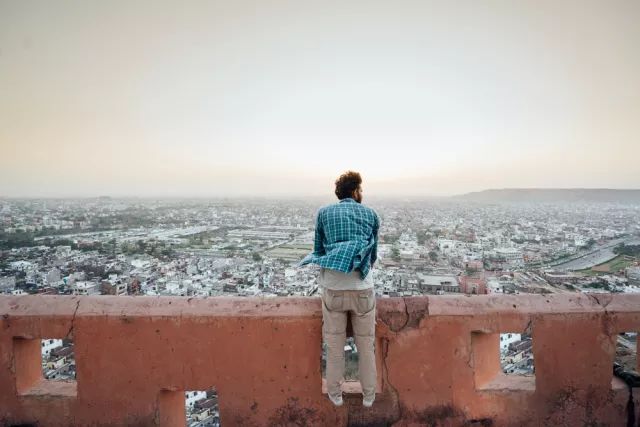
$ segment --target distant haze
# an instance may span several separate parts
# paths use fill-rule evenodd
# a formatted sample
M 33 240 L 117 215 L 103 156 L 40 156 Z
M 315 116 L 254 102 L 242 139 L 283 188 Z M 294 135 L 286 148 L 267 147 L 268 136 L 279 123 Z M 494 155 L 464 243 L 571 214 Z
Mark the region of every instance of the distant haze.
M 0 1 L 0 196 L 278 196 L 331 194 L 334 178 L 348 168 L 363 173 L 365 195 L 452 195 L 492 188 L 640 188 L 640 2 L 636 0 L 534 1 L 352 1 L 346 2 L 254 1 Z
M 453 197 L 457 200 L 494 203 L 495 202 L 550 202 L 554 203 L 563 202 L 602 202 L 627 203 L 640 204 L 640 190 L 589 189 L 494 189 L 470 193 Z

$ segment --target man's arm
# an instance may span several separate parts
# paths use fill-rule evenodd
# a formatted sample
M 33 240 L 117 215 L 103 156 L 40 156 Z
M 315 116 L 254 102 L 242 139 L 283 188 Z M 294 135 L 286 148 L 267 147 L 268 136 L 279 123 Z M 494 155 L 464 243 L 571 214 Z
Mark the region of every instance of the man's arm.
M 374 213 L 375 217 L 373 230 L 374 242 L 371 253 L 371 266 L 374 266 L 373 265 L 377 259 L 377 251 L 378 239 L 379 225 L 379 220 L 378 215 Z
M 321 216 L 320 218 L 321 211 L 319 211 L 317 216 L 315 230 L 314 245 L 314 249 L 313 254 L 316 256 L 320 256 L 325 255 L 325 249 L 323 243 L 324 235 L 324 231 L 322 227 Z

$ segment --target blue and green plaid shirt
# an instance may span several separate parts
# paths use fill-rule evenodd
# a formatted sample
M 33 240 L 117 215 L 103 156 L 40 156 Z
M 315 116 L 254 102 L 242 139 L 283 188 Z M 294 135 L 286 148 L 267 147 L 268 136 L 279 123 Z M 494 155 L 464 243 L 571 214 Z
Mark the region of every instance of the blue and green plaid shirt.
M 300 262 L 299 266 L 314 263 L 326 268 L 349 273 L 355 269 L 359 269 L 361 278 L 364 279 L 377 258 L 377 248 L 379 224 L 379 219 L 374 210 L 361 204 L 350 198 L 345 198 L 334 204 L 326 206 L 320 209 L 317 215 L 313 253 L 309 254 Z

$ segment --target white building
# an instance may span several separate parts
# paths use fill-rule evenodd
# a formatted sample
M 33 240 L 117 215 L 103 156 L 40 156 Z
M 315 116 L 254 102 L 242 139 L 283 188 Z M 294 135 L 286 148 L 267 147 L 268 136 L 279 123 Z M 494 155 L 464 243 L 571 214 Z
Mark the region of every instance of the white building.
M 113 284 L 115 288 L 115 295 L 118 296 L 126 296 L 127 294 L 127 284 L 122 281 L 118 281 Z
M 436 275 L 417 273 L 417 275 L 419 282 L 419 286 L 421 290 L 433 293 L 437 293 L 452 292 L 456 293 L 460 292 L 458 280 L 456 276 L 450 275 Z
M 100 291 L 97 283 L 93 282 L 85 281 L 76 281 L 72 286 L 73 295 L 99 295 Z
M 516 248 L 512 248 L 504 247 L 495 249 L 495 255 L 497 259 L 504 261 L 507 266 L 511 268 L 524 267 L 524 260 L 522 252 Z
M 141 259 L 134 259 L 130 261 L 130 264 L 135 268 L 140 268 L 140 269 L 144 268 L 148 268 L 150 265 L 151 264 L 149 260 Z
M 185 407 L 188 409 L 192 409 L 197 401 L 207 398 L 205 397 L 207 396 L 205 391 L 188 391 L 186 392 L 185 393 Z
M 438 238 L 437 243 L 439 251 L 446 255 L 450 254 L 456 247 L 456 241 L 448 239 Z
M 521 334 L 515 333 L 503 333 L 505 334 L 500 334 L 500 350 L 501 352 L 505 352 L 510 344 L 515 343 L 521 341 Z
M 16 262 L 12 262 L 9 264 L 11 269 L 14 270 L 23 271 L 23 272 L 28 270 L 32 268 L 33 266 L 34 265 L 30 262 L 26 261 L 14 261 Z
M 42 357 L 48 357 L 53 349 L 57 348 L 62 347 L 63 343 L 61 339 L 43 339 L 41 345 Z

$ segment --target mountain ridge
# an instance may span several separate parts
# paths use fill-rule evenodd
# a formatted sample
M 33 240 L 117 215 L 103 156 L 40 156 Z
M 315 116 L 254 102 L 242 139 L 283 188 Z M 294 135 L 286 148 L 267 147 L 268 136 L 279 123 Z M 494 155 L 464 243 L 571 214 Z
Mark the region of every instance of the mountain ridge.
M 484 202 L 609 202 L 632 203 L 640 203 L 640 189 L 581 188 L 504 188 L 502 189 L 489 189 L 475 192 L 471 192 L 453 196 L 451 198 L 458 200 Z

